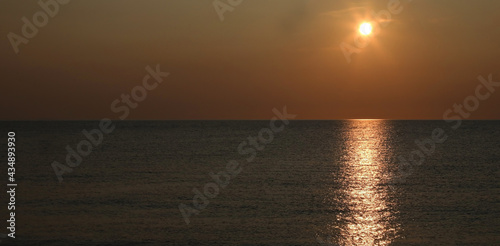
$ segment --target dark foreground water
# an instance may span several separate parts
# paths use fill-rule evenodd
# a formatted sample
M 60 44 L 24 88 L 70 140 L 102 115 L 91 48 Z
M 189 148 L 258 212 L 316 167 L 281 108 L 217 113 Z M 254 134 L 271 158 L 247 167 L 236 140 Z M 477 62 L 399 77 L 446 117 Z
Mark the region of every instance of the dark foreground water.
M 76 149 L 78 143 L 86 138 L 80 131 L 98 128 L 98 122 L 0 122 L 1 158 L 6 159 L 8 130 L 16 131 L 16 239 L 1 238 L 5 245 L 394 245 L 500 245 L 500 121 L 466 121 L 457 129 L 442 121 L 293 121 L 271 139 L 267 130 L 261 132 L 265 144 L 240 144 L 269 126 L 269 121 L 140 121 L 118 122 L 114 131 L 104 136 L 101 144 L 93 149 L 72 172 L 63 174 L 60 184 L 51 164 L 56 161 L 65 166 L 66 146 Z M 7 234 L 7 188 L 4 184 L 1 200 L 2 233 Z M 438 136 L 434 139 L 448 138 L 442 143 L 429 143 L 434 130 Z M 0 174 L 7 180 L 7 166 L 5 161 Z M 397 156 L 403 157 L 408 163 L 401 162 Z M 425 143 L 419 148 L 415 140 Z

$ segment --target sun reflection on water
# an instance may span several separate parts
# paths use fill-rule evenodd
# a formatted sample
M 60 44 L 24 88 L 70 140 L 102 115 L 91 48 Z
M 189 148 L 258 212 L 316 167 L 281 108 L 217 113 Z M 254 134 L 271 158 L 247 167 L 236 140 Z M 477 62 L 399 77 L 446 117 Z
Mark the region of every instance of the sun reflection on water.
M 388 198 L 388 188 L 386 184 L 388 177 L 387 159 L 392 154 L 388 138 L 388 123 L 380 120 L 364 120 L 362 121 L 349 121 L 343 134 L 343 154 L 341 168 L 342 177 L 341 184 L 342 188 L 339 201 L 342 206 L 341 211 L 337 216 L 336 230 L 338 236 L 336 241 L 341 245 L 388 245 L 394 240 L 398 227 L 393 221 L 395 215 L 393 207 Z

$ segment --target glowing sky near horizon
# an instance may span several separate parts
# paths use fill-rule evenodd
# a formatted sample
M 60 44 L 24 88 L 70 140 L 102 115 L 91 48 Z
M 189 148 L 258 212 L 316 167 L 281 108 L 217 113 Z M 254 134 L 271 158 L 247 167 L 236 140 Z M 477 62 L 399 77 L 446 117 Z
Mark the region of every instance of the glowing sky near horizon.
M 22 16 L 30 17 L 40 9 L 36 1 L 0 1 L 0 29 L 5 36 L 0 43 L 0 72 L 2 76 L 1 119 L 83 119 L 118 118 L 110 109 L 111 102 L 141 83 L 146 66 L 159 65 L 171 75 L 130 113 L 129 119 L 267 119 L 273 116 L 272 109 L 287 106 L 289 112 L 303 119 L 387 118 L 404 119 L 440 119 L 446 110 L 474 93 L 480 75 L 494 74 L 495 81 L 500 81 L 500 28 L 499 1 L 422 0 L 404 4 L 401 14 L 393 15 L 390 24 L 380 29 L 367 46 L 348 63 L 339 47 L 342 42 L 352 43 L 362 21 L 372 10 L 376 12 L 387 8 L 387 1 L 350 0 L 338 1 L 275 0 L 271 1 L 257 0 L 245 1 L 231 12 L 226 13 L 224 22 L 220 21 L 211 1 L 117 0 L 74 0 L 61 8 L 59 13 L 26 45 L 21 45 L 19 55 L 14 53 L 7 37 L 8 32 L 21 33 Z M 482 103 L 470 118 L 500 119 L 500 90 Z

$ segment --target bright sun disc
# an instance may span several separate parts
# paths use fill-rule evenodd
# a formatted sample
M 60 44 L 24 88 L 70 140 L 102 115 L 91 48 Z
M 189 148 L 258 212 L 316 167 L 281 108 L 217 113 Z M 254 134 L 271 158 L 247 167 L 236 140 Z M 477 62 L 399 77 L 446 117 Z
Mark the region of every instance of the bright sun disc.
M 371 34 L 372 30 L 372 25 L 370 23 L 364 22 L 366 23 L 361 24 L 359 30 L 361 34 L 366 36 Z

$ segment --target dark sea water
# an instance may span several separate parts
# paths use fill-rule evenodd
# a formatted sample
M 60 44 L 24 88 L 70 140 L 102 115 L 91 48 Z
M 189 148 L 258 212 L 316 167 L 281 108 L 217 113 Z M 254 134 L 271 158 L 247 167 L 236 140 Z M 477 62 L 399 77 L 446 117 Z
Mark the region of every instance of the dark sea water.
M 71 172 L 64 175 L 60 184 L 51 165 L 55 161 L 66 164 L 67 145 L 74 149 L 80 141 L 86 139 L 81 130 L 98 128 L 98 122 L 0 122 L 2 159 L 6 159 L 8 130 L 16 131 L 16 239 L 1 238 L 4 245 L 500 245 L 500 121 L 466 121 L 456 129 L 444 121 L 292 121 L 267 144 L 259 143 L 253 159 L 251 154 L 240 154 L 237 146 L 269 125 L 269 121 L 137 121 L 115 122 L 116 129 L 103 137 L 103 141 Z M 208 173 L 228 172 L 227 164 L 238 162 L 240 172 L 214 188 L 214 179 Z M 447 138 L 444 143 L 426 144 L 426 153 L 414 142 L 431 138 L 434 129 L 442 129 Z M 5 186 L 1 200 L 2 233 L 7 234 L 7 199 Z M 190 216 L 188 225 L 179 210 L 179 204 L 198 211 Z M 206 185 L 211 198 L 196 196 L 196 190 L 203 192 Z M 7 164 L 0 173 L 7 179 Z M 402 166 L 398 156 L 410 161 Z M 262 130 L 262 136 L 267 139 L 269 131 Z

